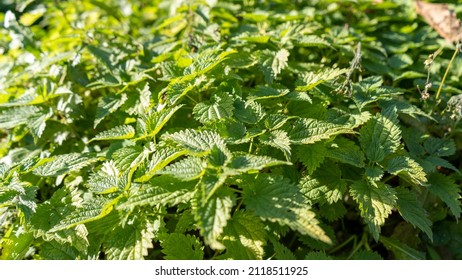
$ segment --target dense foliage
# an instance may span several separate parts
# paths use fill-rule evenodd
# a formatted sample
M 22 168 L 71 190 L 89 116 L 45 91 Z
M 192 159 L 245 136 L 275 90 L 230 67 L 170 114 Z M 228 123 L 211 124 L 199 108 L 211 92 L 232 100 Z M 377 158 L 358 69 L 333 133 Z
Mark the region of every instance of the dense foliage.
M 1 259 L 417 259 L 462 258 L 462 236 L 460 192 L 461 177 L 462 57 L 456 56 L 439 97 L 435 93 L 456 47 L 442 39 L 415 13 L 412 1 L 255 0 L 215 1 L 171 1 L 141 0 L 11 1 L 2 1 L 0 18 L 4 26 L 0 31 L 0 215 Z M 444 50 L 432 59 L 428 57 L 442 46 Z

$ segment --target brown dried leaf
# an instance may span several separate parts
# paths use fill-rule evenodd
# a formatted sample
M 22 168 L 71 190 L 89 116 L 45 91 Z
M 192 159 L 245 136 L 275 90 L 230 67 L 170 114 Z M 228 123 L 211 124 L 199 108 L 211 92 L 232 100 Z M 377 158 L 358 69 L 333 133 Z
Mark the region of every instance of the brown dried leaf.
M 415 1 L 415 8 L 418 14 L 420 14 L 425 19 L 427 23 L 431 26 L 444 38 L 449 42 L 457 42 L 461 41 L 462 37 L 461 26 L 461 22 L 457 18 L 453 10 L 449 9 L 447 4 L 438 4 L 428 3 L 421 1 Z

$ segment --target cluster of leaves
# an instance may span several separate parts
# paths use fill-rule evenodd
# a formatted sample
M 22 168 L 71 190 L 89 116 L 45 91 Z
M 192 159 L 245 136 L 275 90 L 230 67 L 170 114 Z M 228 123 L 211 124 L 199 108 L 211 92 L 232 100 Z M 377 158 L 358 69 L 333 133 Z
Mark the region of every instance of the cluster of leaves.
M 451 55 L 443 52 L 428 70 L 422 66 L 426 58 L 443 44 L 453 49 L 415 15 L 411 1 L 213 1 L 43 0 L 0 3 L 4 28 L 0 30 L 0 213 L 1 259 L 320 259 L 461 258 L 460 193 L 461 101 L 460 81 L 462 60 L 457 57 L 440 99 L 422 99 L 417 87 L 423 88 L 428 73 L 436 89 Z

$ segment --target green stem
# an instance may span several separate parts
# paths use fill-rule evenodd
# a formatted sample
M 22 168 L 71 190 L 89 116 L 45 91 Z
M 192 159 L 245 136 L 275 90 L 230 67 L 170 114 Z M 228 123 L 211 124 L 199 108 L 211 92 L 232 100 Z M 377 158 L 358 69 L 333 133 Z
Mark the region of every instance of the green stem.
M 346 240 L 342 243 L 336 247 L 329 251 L 329 254 L 332 254 L 340 250 L 345 246 L 352 241 L 354 241 L 355 247 L 356 245 L 356 237 L 357 236 L 353 235 L 351 236 Z
M 440 99 L 439 98 L 440 93 L 442 89 L 442 87 L 444 83 L 450 68 L 460 48 L 460 42 L 458 42 L 456 46 L 456 48 L 452 57 L 449 63 L 439 87 L 436 96 L 436 100 Z

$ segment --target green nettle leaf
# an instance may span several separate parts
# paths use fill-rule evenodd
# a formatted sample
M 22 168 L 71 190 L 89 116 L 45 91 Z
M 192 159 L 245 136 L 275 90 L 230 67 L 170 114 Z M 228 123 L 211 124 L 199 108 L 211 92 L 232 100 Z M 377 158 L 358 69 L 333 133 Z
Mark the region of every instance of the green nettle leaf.
M 311 72 L 303 77 L 303 81 L 304 85 L 302 86 L 297 86 L 296 89 L 298 91 L 306 91 L 310 90 L 320 84 L 329 81 L 333 80 L 347 72 L 347 69 L 341 69 L 336 68 L 332 69 L 329 69 L 321 71 L 317 73 Z
M 232 193 L 225 189 L 219 188 L 210 198 L 204 189 L 197 191 L 193 201 L 193 210 L 195 214 L 195 219 L 200 230 L 201 234 L 204 238 L 207 245 L 216 250 L 222 250 L 226 248 L 219 240 L 219 238 L 228 222 L 231 217 L 231 210 L 234 204 L 234 198 Z M 206 189 L 214 188 L 206 185 L 205 184 L 210 184 L 207 181 L 201 188 Z
M 250 124 L 254 124 L 261 120 L 264 116 L 265 114 L 261 105 L 257 102 L 253 100 L 249 100 L 245 102 L 241 100 L 236 100 L 234 104 L 235 108 L 234 116 L 240 121 L 246 123 Z
M 391 187 L 383 183 L 379 182 L 357 181 L 350 186 L 350 194 L 359 205 L 359 208 L 362 216 L 369 227 L 374 239 L 378 240 L 380 233 L 380 227 L 385 223 L 385 219 L 389 216 L 396 205 L 396 199 L 397 201 L 396 192 Z
M 163 248 L 162 252 L 165 256 L 164 258 L 168 260 L 202 260 L 204 256 L 203 246 L 198 238 L 189 234 L 185 235 L 178 233 L 167 234 L 169 235 L 161 242 Z
M 330 143 L 328 143 L 326 147 L 322 150 L 322 154 L 325 154 L 325 156 L 339 161 L 345 163 L 358 167 L 364 167 L 365 155 L 360 149 L 358 145 L 357 145 L 352 141 L 342 137 L 336 137 L 334 141 Z
M 110 114 L 113 113 L 123 105 L 128 99 L 127 95 L 125 94 L 120 94 L 122 95 L 104 97 L 99 100 L 94 122 L 94 128 L 96 128 L 101 121 Z
M 131 209 L 135 207 L 150 206 L 154 206 L 158 205 L 165 206 L 174 206 L 182 203 L 186 203 L 190 201 L 194 195 L 194 191 L 193 189 L 197 182 L 191 181 L 185 182 L 169 176 L 164 175 L 153 178 L 149 183 L 150 184 L 135 185 L 130 189 L 130 193 L 128 197 L 125 201 L 121 201 L 117 206 L 117 209 Z
M 170 108 L 164 108 L 163 110 L 152 113 L 148 115 L 144 115 L 138 120 L 137 125 L 137 129 L 141 136 L 140 138 L 144 138 L 149 137 L 151 138 L 156 136 L 159 132 L 176 112 L 183 106 L 181 105 Z
M 41 160 L 45 163 L 39 163 L 39 166 L 33 170 L 33 173 L 39 176 L 46 177 L 53 177 L 69 173 L 69 172 L 78 170 L 95 162 L 99 160 L 99 158 L 97 158 L 95 153 L 72 153 L 68 154 L 60 155 L 54 157 Z
M 51 229 L 59 224 L 74 211 L 77 207 L 81 207 L 83 201 L 82 194 L 74 187 L 65 186 L 65 187 L 59 189 L 54 193 L 50 199 L 43 203 L 38 205 L 36 212 L 31 219 L 31 225 L 35 235 L 43 237 L 45 239 L 56 239 L 63 241 L 59 235 L 49 235 L 48 233 Z M 63 237 L 67 238 L 68 236 Z
M 374 162 L 380 162 L 387 156 L 397 151 L 400 145 L 401 135 L 400 129 L 397 125 L 397 118 L 396 109 L 390 108 L 368 121 L 361 129 L 359 139 L 361 146 L 368 159 Z
M 204 171 L 205 166 L 203 161 L 199 158 L 195 157 L 188 157 L 172 164 L 167 166 L 158 173 L 161 174 L 165 174 L 185 181 L 198 179 Z
M 148 253 L 148 249 L 153 248 L 152 240 L 155 236 L 155 227 L 154 223 L 144 219 L 146 217 L 140 216 L 142 217 L 137 217 L 130 223 L 124 225 L 120 225 L 112 230 L 114 231 L 107 240 L 103 244 L 103 246 L 107 247 L 106 253 L 109 260 L 142 260 Z
M 315 142 L 317 143 L 306 145 L 299 145 L 295 147 L 295 155 L 303 164 L 306 167 L 308 174 L 312 174 L 323 162 L 328 151 L 325 146 L 325 142 Z
M 220 241 L 226 248 L 225 254 L 220 257 L 227 259 L 262 259 L 264 255 L 264 247 L 266 244 L 266 231 L 262 222 L 258 220 L 258 218 L 248 212 L 242 211 L 237 211 L 229 221 L 223 231 Z
M 289 127 L 288 134 L 290 139 L 293 144 L 311 144 L 331 137 L 340 134 L 349 134 L 354 133 L 353 130 L 347 127 L 314 119 L 300 118 L 295 121 L 291 127 Z
M 23 106 L 19 107 L 15 107 L 10 109 L 2 110 L 0 112 L 0 129 L 9 129 L 14 128 L 20 125 L 28 123 L 29 119 L 40 114 L 41 109 L 36 106 Z
M 366 250 L 361 250 L 356 252 L 351 256 L 351 260 L 383 260 L 382 256 L 378 253 L 374 251 Z
M 106 140 L 115 140 L 130 139 L 134 137 L 135 135 L 135 130 L 132 126 L 128 125 L 121 125 L 105 131 L 99 133 L 93 138 L 89 141 Z
M 266 145 L 271 146 L 280 150 L 283 152 L 285 157 L 289 160 L 291 155 L 290 139 L 289 138 L 286 132 L 281 130 L 275 130 L 264 134 L 259 137 L 259 139 L 262 143 Z
M 21 226 L 15 225 L 11 235 L 2 237 L 1 246 L 2 248 L 0 256 L 0 260 L 21 260 L 26 257 L 34 239 L 33 233 L 27 231 L 23 228 Z
M 94 199 L 85 201 L 81 206 L 77 208 L 62 220 L 61 219 L 60 223 L 51 229 L 52 232 L 56 232 L 61 230 L 70 228 L 80 224 L 83 224 L 92 221 L 98 220 L 109 214 L 112 210 L 114 205 L 120 198 L 116 198 L 113 200 L 101 198 L 96 198 Z
M 138 146 L 130 146 L 119 149 L 113 153 L 112 157 L 115 165 L 120 171 L 127 172 L 131 174 L 139 167 L 148 156 L 149 150 L 145 148 Z
M 383 178 L 384 172 L 382 169 L 383 168 L 368 166 L 365 169 L 365 174 L 368 179 L 372 181 L 379 181 Z
M 292 251 L 282 244 L 273 238 L 270 239 L 273 246 L 274 252 L 274 258 L 280 260 L 295 260 L 297 259 L 295 255 L 292 252 Z
M 256 171 L 266 168 L 279 165 L 291 165 L 291 163 L 289 162 L 279 160 L 266 156 L 260 156 L 248 154 L 239 153 L 235 153 L 231 161 L 227 166 L 232 171 L 240 173 L 245 173 L 249 172 Z
M 151 159 L 148 163 L 146 168 L 146 172 L 140 177 L 139 177 L 134 181 L 139 182 L 145 182 L 152 178 L 156 174 L 166 166 L 173 161 L 179 157 L 186 154 L 186 150 L 180 150 L 168 147 L 159 147 L 153 154 Z
M 68 245 L 64 245 L 56 241 L 45 242 L 41 247 L 40 253 L 40 257 L 46 260 L 76 260 L 80 259 L 80 255 L 77 249 L 74 247 Z
M 443 157 L 450 156 L 455 154 L 457 150 L 456 146 L 453 140 L 451 139 L 441 139 L 430 137 L 424 143 L 424 147 L 428 154 L 433 155 L 431 156 Z
M 299 182 L 301 192 L 307 197 L 308 203 L 312 204 L 317 203 L 323 204 L 327 202 L 328 204 L 332 204 L 341 200 L 347 188 L 346 189 L 347 184 L 341 177 L 341 173 L 340 169 L 333 167 L 331 163 L 327 162 L 310 176 L 307 176 L 301 179 L 300 184 Z
M 124 188 L 126 183 L 125 178 L 121 177 L 121 173 L 113 161 L 108 161 L 103 164 L 101 170 L 92 174 L 86 184 L 89 188 L 91 190 L 96 193 L 101 194 L 109 193 L 114 192 L 120 190 Z
M 297 186 L 291 183 L 287 180 L 277 176 L 271 177 L 265 174 L 260 174 L 257 176 L 247 176 L 241 187 L 244 189 L 244 202 L 248 209 L 252 211 L 263 220 L 279 223 L 281 225 L 286 225 L 295 230 L 305 235 L 308 235 L 313 238 L 331 244 L 331 240 L 319 225 L 319 221 L 315 218 L 315 214 L 307 204 L 303 203 L 304 199 L 302 194 Z
M 29 183 L 21 181 L 21 180 L 17 173 L 13 173 L 11 180 L 0 187 L 0 206 L 15 206 L 21 210 L 25 217 L 28 222 L 31 217 L 35 212 L 37 207 L 36 198 L 36 194 L 37 188 Z
M 290 54 L 286 49 L 280 49 L 276 54 L 273 60 L 272 65 L 272 69 L 274 76 L 275 77 L 276 77 L 280 74 L 282 70 L 288 66 L 287 61 L 288 63 L 288 58 Z
M 429 189 L 432 193 L 438 197 L 448 206 L 452 213 L 456 218 L 460 217 L 462 209 L 461 208 L 461 204 L 460 200 L 461 198 L 460 191 L 461 193 L 460 186 L 456 185 L 452 178 L 439 173 L 431 173 L 428 178 Z
M 187 129 L 182 131 L 171 134 L 165 134 L 162 136 L 166 139 L 171 140 L 177 143 L 182 147 L 192 153 L 197 153 L 201 154 L 203 153 L 207 153 L 211 150 L 216 146 L 220 147 L 224 147 L 225 143 L 223 139 L 216 132 L 208 131 L 196 131 L 191 129 Z
M 255 88 L 256 89 L 251 90 L 247 99 L 250 100 L 260 100 L 278 98 L 287 95 L 290 91 L 287 89 L 278 89 L 270 87 L 259 85 Z
M 222 92 L 218 92 L 211 96 L 211 100 L 208 102 L 202 102 L 197 104 L 193 109 L 193 113 L 196 119 L 202 123 L 206 123 L 228 118 L 233 117 L 234 105 L 233 106 L 234 100 L 229 94 Z
M 184 70 L 184 76 L 174 79 L 172 83 L 189 81 L 210 71 L 228 58 L 232 54 L 236 53 L 238 51 L 234 50 L 221 51 L 220 48 L 211 48 L 201 53 L 200 53 L 194 62 Z
M 0 259 L 220 259 L 381 259 L 436 259 L 447 258 L 462 259 L 461 226 L 456 223 L 462 214 L 461 130 L 462 110 L 462 58 L 433 53 L 440 44 L 424 24 L 416 24 L 414 7 L 403 8 L 402 1 L 344 1 L 262 1 L 247 0 L 167 1 L 89 0 L 69 1 L 0 0 L 0 147 Z M 345 22 L 354 22 L 354 29 L 338 26 Z
M 427 182 L 426 174 L 421 166 L 417 162 L 412 159 L 408 157 L 402 156 L 398 156 L 389 160 L 387 163 L 386 169 L 389 173 L 400 176 L 414 184 L 421 185 Z
M 415 194 L 407 189 L 401 187 L 395 189 L 397 197 L 397 207 L 399 212 L 404 219 L 413 225 L 417 227 L 423 231 L 432 241 L 433 239 L 433 234 L 431 228 L 432 223 L 429 219 L 426 211 L 423 206 L 418 200 Z
M 314 252 L 310 252 L 305 256 L 304 260 L 332 260 L 334 259 L 325 253 L 323 252 L 318 252 L 312 251 Z

